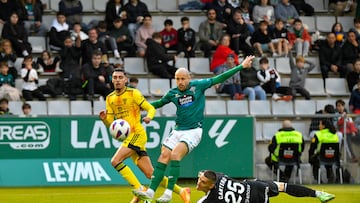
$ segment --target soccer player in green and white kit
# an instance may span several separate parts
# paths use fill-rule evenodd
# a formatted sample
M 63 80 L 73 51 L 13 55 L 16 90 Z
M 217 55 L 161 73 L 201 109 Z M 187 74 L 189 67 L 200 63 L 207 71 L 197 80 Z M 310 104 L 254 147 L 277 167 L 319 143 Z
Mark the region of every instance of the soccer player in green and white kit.
M 172 89 L 160 99 L 151 103 L 155 108 L 159 108 L 171 102 L 175 104 L 177 108 L 176 115 L 176 126 L 164 141 L 161 149 L 161 153 L 152 176 L 151 182 L 149 188 L 145 191 L 137 190 L 133 190 L 134 195 L 145 201 L 152 201 L 155 192 L 164 176 L 167 165 L 169 165 L 168 185 L 167 188 L 162 196 L 155 201 L 159 203 L 166 203 L 171 201 L 173 188 L 178 178 L 180 171 L 180 162 L 184 156 L 190 152 L 200 143 L 202 135 L 202 124 L 204 119 L 205 97 L 205 90 L 216 84 L 223 82 L 242 69 L 251 67 L 252 60 L 255 56 L 247 56 L 241 65 L 235 67 L 221 74 L 211 78 L 196 80 L 192 80 L 188 70 L 184 68 L 180 68 L 176 71 L 175 76 L 177 87 Z

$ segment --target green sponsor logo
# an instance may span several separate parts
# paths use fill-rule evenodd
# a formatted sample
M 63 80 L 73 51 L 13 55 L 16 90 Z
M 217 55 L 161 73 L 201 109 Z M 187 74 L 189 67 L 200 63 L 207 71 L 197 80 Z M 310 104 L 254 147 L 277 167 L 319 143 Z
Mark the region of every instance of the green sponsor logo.
M 50 138 L 51 132 L 50 128 L 46 122 L 38 121 L 0 121 L 0 144 L 10 145 L 11 148 L 18 150 L 29 149 L 29 150 L 36 149 L 43 149 L 47 148 L 50 142 Z

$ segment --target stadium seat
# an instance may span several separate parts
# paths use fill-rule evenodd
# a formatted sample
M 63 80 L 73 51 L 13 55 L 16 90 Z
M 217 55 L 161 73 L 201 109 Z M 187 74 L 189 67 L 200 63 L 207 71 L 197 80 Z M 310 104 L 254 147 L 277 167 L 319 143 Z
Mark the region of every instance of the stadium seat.
M 159 10 L 157 8 L 157 1 L 153 0 L 141 0 L 142 2 L 146 4 L 148 9 L 151 13 L 151 11 L 155 11 Z
M 311 33 L 315 32 L 316 31 L 315 24 L 315 17 L 313 16 L 300 16 L 300 18 L 304 25 L 306 25 L 308 27 L 308 31 Z
M 170 104 L 167 104 L 162 107 L 161 108 L 161 112 L 162 116 L 170 117 L 175 116 L 176 116 L 176 106 L 172 103 L 168 103 Z M 160 109 L 156 110 L 159 111 L 159 110 Z
M 309 130 L 310 122 L 304 121 L 294 121 L 296 122 L 292 122 L 292 125 L 294 129 L 302 133 L 303 137 L 305 141 L 309 141 L 310 139 L 309 134 Z
M 325 82 L 326 86 L 326 92 L 332 96 L 349 96 L 350 94 L 350 92 L 349 92 L 346 79 L 342 78 L 326 78 Z
M 313 115 L 316 111 L 316 104 L 315 100 L 295 100 L 294 103 L 295 115 Z
M 324 0 L 305 0 L 305 2 L 309 4 L 313 7 L 314 7 L 315 12 L 325 12 L 329 11 L 327 9 L 328 1 Z
M 305 60 L 312 62 L 315 64 L 315 68 L 310 72 L 308 73 L 311 74 L 321 74 L 320 64 L 319 57 L 306 57 Z M 305 67 L 307 67 L 310 65 L 306 64 L 305 63 Z
M 288 115 L 292 116 L 294 114 L 293 107 L 293 102 L 291 101 L 273 101 L 271 102 L 272 106 L 272 114 L 275 115 Z
M 22 112 L 22 106 L 23 102 L 21 101 L 9 101 L 9 103 L 8 107 L 10 112 L 15 115 L 20 115 L 24 114 Z
M 316 111 L 323 110 L 326 105 L 330 104 L 335 106 L 336 99 L 317 99 L 316 102 Z
M 41 1 L 43 5 L 44 6 L 45 6 L 44 10 L 45 12 L 50 11 L 50 0 L 41 0 Z
M 200 15 L 202 16 L 189 16 L 190 23 L 190 27 L 193 29 L 194 29 L 195 32 L 198 32 L 199 30 L 199 26 L 202 22 L 206 20 L 206 16 L 204 15 Z
M 98 114 L 99 116 L 100 111 L 105 110 L 106 106 L 106 105 L 105 101 L 94 101 L 93 104 L 93 115 L 97 116 Z
M 106 8 L 106 3 L 104 3 L 104 0 L 93 0 L 93 6 L 94 10 L 95 10 L 99 12 L 105 12 Z
M 84 0 L 82 1 L 81 1 L 83 8 L 83 12 L 93 12 L 94 10 L 93 0 Z M 102 3 L 106 5 L 106 3 L 104 2 Z
M 208 115 L 226 115 L 227 111 L 226 110 L 226 101 L 224 100 L 206 100 L 205 110 L 205 114 Z
M 70 101 L 70 115 L 91 115 L 93 114 L 92 109 L 91 102 L 89 101 Z
M 151 78 L 149 79 L 150 89 L 150 93 L 155 96 L 163 96 L 170 88 L 170 80 L 168 79 L 161 79 L 155 78 Z
M 285 57 L 275 58 L 276 70 L 279 72 L 277 73 L 284 74 L 290 74 L 291 72 L 289 60 L 289 58 Z
M 58 5 L 60 1 L 61 0 L 50 0 L 50 7 L 49 8 L 54 11 L 58 11 L 59 9 L 59 5 Z
M 192 73 L 196 74 L 209 75 L 213 75 L 212 71 L 211 73 L 210 70 L 210 63 L 208 58 L 190 58 L 189 61 L 189 68 Z
M 336 20 L 335 16 L 315 16 L 316 20 L 316 29 L 320 31 L 321 32 L 330 32 L 333 24 L 337 21 Z
M 18 72 L 18 75 L 21 75 L 21 72 L 23 60 L 25 58 L 21 57 L 17 57 L 15 62 L 14 65 L 14 66 Z
M 352 16 L 337 16 L 337 22 L 341 23 L 343 27 L 343 29 L 346 33 L 350 28 L 354 27 L 353 21 L 354 17 Z
M 42 18 L 43 19 L 42 23 L 50 30 L 53 20 L 55 19 L 55 15 L 46 13 L 45 12 Z M 50 9 L 52 10 L 51 7 Z M 47 43 L 48 45 L 48 42 Z
M 109 57 L 109 63 L 115 65 L 116 64 L 120 64 L 124 65 L 124 61 L 120 58 L 118 59 L 114 57 Z
M 306 78 L 305 85 L 305 89 L 307 89 L 310 93 L 311 96 L 326 96 L 325 89 L 324 91 L 323 84 L 323 79 L 321 78 Z
M 176 11 L 178 10 L 177 5 L 177 1 L 161 0 L 157 0 L 157 9 L 161 11 Z
M 148 74 L 145 67 L 144 59 L 140 57 L 125 57 L 124 59 L 124 63 L 125 71 L 129 73 L 130 74 L 139 74 L 144 75 Z
M 149 80 L 146 78 L 138 78 L 139 82 L 137 87 L 138 91 L 139 89 L 143 95 L 144 96 L 151 96 L 150 92 L 149 91 Z
M 152 16 L 152 24 L 154 29 L 159 32 L 164 29 L 164 21 L 166 20 L 166 16 Z
M 256 122 L 255 123 L 255 131 L 256 141 L 262 141 L 264 140 L 263 135 L 263 129 L 262 122 L 258 122 L 260 121 Z
M 31 105 L 31 115 L 43 116 L 48 114 L 47 103 L 46 101 L 27 101 L 25 102 Z
M 15 88 L 16 88 L 21 91 L 22 91 L 23 78 L 22 80 L 22 78 L 18 78 L 16 79 L 15 80 Z
M 175 67 L 180 68 L 180 67 L 184 67 L 184 68 L 188 69 L 188 58 L 177 58 L 175 65 Z
M 53 101 L 48 101 L 48 115 L 69 115 L 70 113 L 69 101 L 65 100 L 51 100 Z
M 29 35 L 28 40 L 32 47 L 32 53 L 40 53 L 47 49 L 46 46 L 46 38 L 41 36 L 30 36 Z
M 239 100 L 241 101 L 235 100 L 228 100 L 227 103 L 227 114 L 230 115 L 247 115 L 249 114 L 248 105 L 248 100 Z
M 174 29 L 179 30 L 177 29 L 181 28 L 181 18 L 184 16 L 167 16 L 167 19 L 171 19 L 173 21 L 173 25 Z
M 229 94 L 223 93 L 217 93 L 214 86 L 209 88 L 205 91 L 205 96 L 208 97 L 214 97 L 218 98 L 223 97 L 230 97 Z
M 266 140 L 272 140 L 272 138 L 275 134 L 282 126 L 282 125 L 281 121 L 272 121 L 268 122 L 263 122 L 263 138 Z
M 251 100 L 253 101 L 249 101 L 249 109 L 250 115 L 259 116 L 270 116 L 271 114 L 271 108 L 270 101 L 266 100 Z
M 83 15 L 83 22 L 86 24 L 90 24 L 88 23 L 96 21 L 100 21 L 104 20 L 104 16 L 103 15 L 91 14 L 86 14 L 88 15 Z

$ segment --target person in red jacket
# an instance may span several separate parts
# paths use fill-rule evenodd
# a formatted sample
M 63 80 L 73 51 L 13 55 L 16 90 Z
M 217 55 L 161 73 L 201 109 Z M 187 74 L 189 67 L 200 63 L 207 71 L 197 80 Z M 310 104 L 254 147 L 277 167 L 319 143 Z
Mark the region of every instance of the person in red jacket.
M 296 19 L 294 22 L 293 26 L 289 29 L 288 35 L 288 39 L 291 46 L 295 48 L 296 52 L 296 56 L 308 56 L 308 54 L 310 46 L 311 41 L 311 37 L 307 30 L 307 29 L 304 28 L 301 20 L 300 19 Z
M 177 30 L 173 28 L 173 21 L 170 19 L 166 19 L 164 22 L 164 28 L 160 33 L 162 36 L 162 45 L 168 50 L 177 50 L 177 46 L 178 40 Z
M 233 50 L 229 47 L 230 45 L 230 35 L 226 34 L 220 38 L 220 44 L 215 51 L 213 55 L 212 60 L 210 66 L 210 71 L 215 72 L 216 72 L 216 68 L 217 68 L 225 63 L 228 55 L 233 54 L 234 56 L 235 64 L 238 65 L 239 63 L 238 57 Z

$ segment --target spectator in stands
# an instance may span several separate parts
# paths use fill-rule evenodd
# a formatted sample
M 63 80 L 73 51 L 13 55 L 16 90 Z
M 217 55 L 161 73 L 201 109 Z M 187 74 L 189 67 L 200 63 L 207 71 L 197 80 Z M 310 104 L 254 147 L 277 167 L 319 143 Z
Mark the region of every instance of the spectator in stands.
M 270 4 L 270 0 L 261 0 L 259 4 L 254 6 L 253 13 L 253 19 L 256 27 L 258 26 L 261 21 L 263 21 L 267 22 L 267 23 L 270 28 L 274 24 L 275 18 L 274 7 Z
M 140 57 L 144 57 L 145 55 L 146 50 L 147 46 L 145 43 L 148 38 L 152 38 L 152 36 L 155 31 L 153 27 L 152 26 L 152 18 L 150 14 L 146 14 L 143 18 L 143 23 L 138 29 L 136 32 L 135 43 L 138 49 L 138 54 Z M 131 29 L 130 32 L 131 34 Z
M 87 31 L 88 29 L 87 25 L 82 21 L 83 6 L 81 0 L 60 0 L 59 4 L 59 12 L 61 12 L 66 16 L 66 20 L 67 24 L 71 27 L 76 23 L 80 23 L 83 30 Z
M 290 27 L 289 26 L 294 24 L 295 19 L 299 19 L 299 15 L 294 6 L 288 1 L 290 0 L 281 0 L 275 7 L 275 18 L 277 19 L 281 19 L 286 25 L 286 27 Z
M 207 12 L 207 20 L 206 20 L 199 25 L 199 36 L 200 42 L 199 40 L 200 45 L 200 49 L 204 52 L 204 56 L 206 57 L 210 57 L 211 55 L 211 51 L 216 49 L 219 43 L 219 40 L 222 35 L 222 30 L 223 26 L 220 22 L 216 21 L 216 13 L 215 9 L 209 9 Z
M 356 114 L 360 114 L 360 78 L 357 83 L 357 88 L 351 92 L 351 94 L 349 102 L 349 108 L 350 112 Z
M 0 36 L 1 38 L 1 34 L 3 29 L 4 24 L 10 20 L 10 18 L 11 14 L 18 11 L 19 10 L 19 6 L 16 1 L 12 0 L 0 0 Z
M 314 179 L 318 181 L 318 170 L 320 166 L 318 157 L 320 152 L 320 148 L 321 144 L 326 143 L 339 143 L 339 139 L 337 134 L 336 133 L 336 129 L 332 122 L 325 118 L 321 118 L 319 124 L 319 131 L 315 133 L 314 137 L 311 141 L 310 149 L 309 150 L 309 162 L 312 166 Z M 326 170 L 328 183 L 334 183 L 335 179 L 331 164 L 325 166 Z M 337 170 L 339 169 L 340 165 L 340 156 L 336 156 L 337 162 Z
M 139 0 L 128 0 L 130 1 L 124 5 L 126 6 L 124 6 L 127 16 L 128 27 L 130 31 L 130 33 L 133 39 L 135 39 L 135 34 L 137 30 L 140 26 L 142 24 L 144 24 L 144 20 L 146 16 L 150 16 L 147 6 L 147 5 Z
M 79 36 L 82 42 L 83 41 L 87 39 L 88 39 L 88 35 L 82 30 L 81 24 L 76 22 L 76 23 L 73 24 L 72 30 L 70 30 L 70 34 L 73 41 L 75 42 L 77 37 Z
M 356 60 L 360 57 L 360 50 L 359 41 L 356 40 L 356 33 L 350 30 L 347 34 L 347 38 L 342 48 L 342 66 L 345 70 L 345 76 L 344 76 L 345 78 L 352 69 L 353 69 L 353 65 Z
M 234 50 L 236 54 L 239 54 L 240 49 L 244 54 L 245 56 L 254 55 L 254 51 L 252 47 L 246 42 L 246 39 L 250 37 L 250 34 L 246 24 L 245 23 L 242 17 L 241 12 L 240 10 L 236 9 L 235 10 L 232 17 L 229 22 L 228 26 L 226 27 L 226 31 L 231 37 L 231 41 L 230 48 Z
M 311 37 L 307 30 L 308 29 L 305 29 L 301 20 L 300 19 L 296 19 L 293 21 L 293 25 L 290 29 L 289 27 L 288 36 L 289 42 L 292 47 L 294 47 L 294 48 L 296 52 L 296 56 L 304 56 L 304 57 L 308 56 L 309 50 L 311 43 Z
M 239 63 L 238 57 L 233 50 L 229 47 L 230 43 L 230 35 L 226 34 L 220 38 L 220 43 L 213 55 L 210 66 L 210 71 L 215 72 L 219 72 L 215 70 L 220 66 L 223 66 L 228 59 L 228 56 L 231 54 L 234 60 L 235 65 L 238 65 Z
M 337 22 L 335 23 L 334 23 L 332 27 L 331 32 L 335 34 L 336 40 L 336 45 L 342 47 L 345 41 L 346 41 L 346 37 L 347 37 L 345 32 L 343 31 L 343 27 L 341 23 Z
M 105 21 L 107 24 L 107 28 L 109 31 L 112 30 L 113 26 L 113 22 L 116 18 L 120 17 L 123 21 L 123 24 L 127 26 L 127 14 L 123 5 L 124 2 L 121 0 L 108 0 L 108 1 L 106 4 L 105 17 Z
M 33 69 L 33 59 L 31 55 L 29 55 L 24 57 L 24 61 L 23 62 L 24 66 L 21 70 L 21 76 L 23 80 L 22 91 L 23 98 L 27 101 L 31 101 L 35 97 L 39 99 L 40 100 L 46 100 L 46 99 L 41 91 L 38 87 L 38 75 L 35 69 Z
M 30 117 L 32 116 L 31 113 L 31 109 L 32 111 L 31 106 L 29 103 L 25 103 L 22 105 L 22 109 L 23 115 L 21 116 L 26 117 Z
M 83 65 L 82 69 L 83 87 L 85 88 L 85 92 L 89 95 L 87 95 L 86 99 L 91 101 L 93 100 L 94 94 L 99 94 L 104 98 L 111 92 L 110 85 L 109 77 L 107 77 L 105 68 L 101 62 L 103 53 L 100 51 L 96 50 L 92 52 L 92 55 L 91 62 L 84 65 Z
M 7 62 L 3 61 L 4 62 L 0 62 L 0 98 L 6 98 L 12 101 L 19 101 L 21 96 L 21 92 L 16 88 L 15 87 L 15 80 L 11 74 L 9 74 L 9 68 L 7 64 Z
M 340 73 L 340 77 L 346 77 L 347 73 L 349 72 L 347 68 L 342 66 L 342 60 L 343 56 L 342 51 L 340 47 L 336 46 L 335 41 L 336 41 L 335 34 L 333 33 L 328 33 L 327 36 L 326 40 L 320 42 L 319 55 L 321 69 L 323 80 L 324 78 L 324 88 L 325 86 L 325 79 L 329 77 L 328 76 L 329 71 L 336 73 Z
M 272 99 L 276 101 L 281 100 L 290 101 L 292 98 L 292 89 L 289 87 L 281 86 L 280 81 L 280 76 L 276 70 L 276 69 L 269 66 L 269 62 L 267 58 L 263 57 L 264 58 L 261 58 L 259 62 L 260 64 L 260 69 L 257 73 L 257 77 L 260 82 L 261 86 L 265 91 L 265 92 L 270 94 L 272 95 Z M 279 94 L 285 95 L 283 96 L 279 96 Z
M 64 47 L 60 52 L 60 67 L 62 70 L 61 76 L 64 82 L 64 92 L 69 95 L 69 99 L 71 100 L 75 100 L 76 99 L 76 95 L 82 94 L 82 87 L 81 89 L 82 83 L 80 73 L 80 67 L 81 49 L 73 44 L 73 42 L 70 36 L 68 36 L 64 41 Z M 77 42 L 79 45 L 81 42 L 79 36 Z
M 18 72 L 16 68 L 15 67 L 15 63 L 17 59 L 17 57 L 13 50 L 13 48 L 10 40 L 6 39 L 2 39 L 0 45 L 0 62 L 7 62 L 7 64 L 9 68 L 9 72 L 13 77 L 15 80 L 18 76 Z
M 42 22 L 43 10 L 43 6 L 40 0 L 21 0 L 19 3 L 19 13 L 20 19 L 24 22 L 26 31 L 28 35 L 34 34 L 37 36 L 46 36 L 47 32 L 47 28 L 46 27 Z
M 161 45 L 162 38 L 161 34 L 157 32 L 155 32 L 152 36 L 152 38 L 146 40 L 147 50 L 146 48 L 146 53 L 145 55 L 148 67 L 148 70 L 152 73 L 161 77 L 162 78 L 174 78 L 175 73 L 177 69 L 177 68 L 168 64 L 169 61 L 174 61 L 174 65 L 176 60 L 176 56 L 172 56 L 166 53 L 166 49 Z
M 214 0 L 212 4 L 208 4 L 206 10 L 214 9 L 216 13 L 216 20 L 221 23 L 225 26 L 227 25 L 228 21 L 231 17 L 233 7 L 232 6 L 227 0 Z
M 350 28 L 350 30 L 355 32 L 356 33 L 356 37 L 357 41 L 360 41 L 360 18 L 354 18 L 353 22 L 353 26 L 354 27 Z
M 184 56 L 188 58 L 189 57 L 195 57 L 195 49 L 194 51 L 196 40 L 196 32 L 190 26 L 189 18 L 185 16 L 181 18 L 181 28 L 177 30 L 178 40 L 178 49 L 177 53 L 179 57 L 183 57 Z
M 38 70 L 36 70 L 40 73 L 45 72 L 59 72 L 63 71 L 60 68 L 60 59 L 58 56 L 52 57 L 50 52 L 46 50 L 44 50 L 41 54 L 41 56 L 37 58 L 37 60 L 36 62 L 38 66 Z
M 304 1 L 306 0 L 290 0 L 290 2 L 296 9 L 298 14 L 301 14 L 299 13 L 303 12 L 305 16 L 313 16 L 314 14 L 314 8 L 309 4 Z
M 60 51 L 64 46 L 63 42 L 66 37 L 69 36 L 70 36 L 69 27 L 69 26 L 66 22 L 66 18 L 65 14 L 61 12 L 57 12 L 56 17 L 57 18 L 53 20 L 48 36 L 49 36 L 49 41 L 50 49 L 53 50 Z
M 328 104 L 324 106 L 324 108 L 314 113 L 317 115 L 322 116 L 319 114 L 323 114 L 324 118 L 326 117 L 329 121 L 330 122 L 336 124 L 336 122 L 332 114 L 335 114 L 335 109 L 334 105 L 330 104 Z M 317 117 L 313 118 L 312 118 L 310 123 L 309 130 L 309 137 L 312 138 L 313 138 L 316 132 L 319 131 L 319 125 L 321 118 Z
M 90 37 L 82 42 L 81 41 L 82 59 L 82 64 L 90 63 L 92 62 L 92 58 L 93 52 L 98 51 L 100 51 L 102 54 L 102 63 L 104 63 L 108 65 L 108 61 L 107 50 L 105 44 L 101 42 L 98 38 L 98 33 L 96 29 L 97 28 L 92 28 L 88 31 L 88 36 Z
M 229 94 L 231 99 L 235 100 L 239 100 L 243 99 L 245 95 L 243 93 L 241 87 L 240 76 L 239 72 L 238 72 L 224 82 L 219 84 L 216 84 L 215 87 L 217 93 L 225 93 Z M 235 59 L 236 55 L 234 53 L 230 53 L 226 58 L 226 62 L 221 65 L 217 67 L 214 71 L 215 74 L 218 75 L 236 66 Z
M 356 9 L 357 5 L 356 1 L 352 0 L 329 0 L 329 9 L 334 10 L 335 17 L 336 16 L 341 16 L 346 14 L 347 15 L 351 16 L 355 16 Z
M 310 100 L 310 95 L 309 91 L 305 89 L 305 84 L 306 78 L 309 72 L 313 70 L 315 68 L 315 64 L 313 62 L 305 60 L 306 59 L 302 56 L 297 56 L 295 60 L 295 64 L 294 62 L 292 54 L 289 54 L 290 57 L 289 57 L 291 72 L 289 85 L 292 90 L 292 95 L 295 100 L 297 92 L 298 93 L 302 96 L 305 97 L 306 100 Z M 305 67 L 305 63 L 309 65 L 308 67 Z
M 17 13 L 12 13 L 8 22 L 6 22 L 3 28 L 2 34 L 2 38 L 10 40 L 12 45 L 15 52 L 18 56 L 26 56 L 30 54 L 31 54 L 32 49 L 31 45 L 28 41 L 28 37 L 23 23 L 19 21 L 19 17 Z
M 110 37 L 113 37 L 115 40 L 117 47 L 116 51 L 115 49 L 114 52 L 114 56 L 117 58 L 121 58 L 119 57 L 118 57 L 116 52 L 117 50 L 122 51 L 126 51 L 128 57 L 134 57 L 136 54 L 136 52 L 133 39 L 131 36 L 129 29 L 123 24 L 123 20 L 120 18 L 114 19 L 113 28 L 109 33 Z
M 268 151 L 269 149 L 270 154 L 269 156 L 265 158 L 265 162 L 270 169 L 273 170 L 273 174 L 277 174 L 277 170 L 279 167 L 279 157 L 280 145 L 285 143 L 287 144 L 291 143 L 292 144 L 298 144 L 298 151 L 300 155 L 298 160 L 300 163 L 301 154 L 304 150 L 305 144 L 302 134 L 293 127 L 291 121 L 289 120 L 284 120 L 282 123 L 282 128 L 281 128 L 276 132 L 268 146 Z M 287 165 L 284 170 L 280 170 L 280 181 L 287 182 L 289 181 L 293 169 L 293 165 Z
M 5 98 L 1 98 L 0 101 L 0 116 L 3 115 L 13 115 L 10 111 L 9 106 L 8 108 L 9 104 L 9 100 Z
M 164 28 L 160 33 L 162 36 L 162 45 L 168 50 L 177 50 L 178 37 L 176 29 L 174 29 L 173 25 L 173 21 L 170 19 L 166 19 L 164 22 Z
M 353 69 L 352 70 L 347 76 L 347 81 L 349 92 L 351 92 L 357 88 L 357 82 L 360 78 L 360 58 L 356 59 L 353 65 Z
M 354 138 L 359 135 L 358 134 L 358 130 L 355 125 L 351 117 L 346 116 L 347 112 L 346 108 L 345 107 L 345 102 L 340 99 L 336 101 L 336 107 L 337 113 L 339 117 L 337 123 L 337 128 L 343 135 L 344 137 L 345 129 L 344 125 L 346 124 L 346 145 L 345 147 L 346 151 L 350 157 L 350 162 L 357 162 L 358 160 L 354 151 L 352 147 L 353 139 Z M 346 119 L 345 124 L 344 123 L 344 119 L 345 121 Z
M 103 44 L 104 44 L 106 48 L 109 48 L 109 46 L 111 50 L 113 50 L 114 57 L 118 59 L 120 58 L 120 55 L 117 43 L 115 37 L 110 35 L 110 33 L 107 29 L 107 25 L 105 21 L 100 21 L 97 26 L 96 28 L 98 36 L 98 40 Z
M 129 78 L 129 82 L 127 86 L 129 87 L 136 88 L 137 88 L 139 81 L 137 77 L 134 76 Z
M 240 9 L 241 13 L 245 23 L 246 23 L 247 26 L 250 33 L 251 34 L 253 34 L 255 31 L 254 25 L 254 21 L 253 21 L 251 16 L 249 12 L 251 11 L 249 11 L 250 3 L 247 1 L 242 1 L 242 2 L 239 9 Z
M 289 52 L 289 49 L 291 49 L 291 45 L 290 45 L 288 40 L 287 29 L 284 28 L 284 24 L 282 20 L 278 19 L 275 22 L 275 26 L 273 30 L 272 28 L 271 34 L 272 42 L 276 48 L 277 52 L 277 55 L 282 56 L 288 56 Z
M 256 96 L 259 100 L 266 100 L 266 94 L 264 90 L 263 90 L 257 77 L 257 71 L 254 67 L 250 67 L 250 68 L 241 69 L 240 71 L 241 85 L 243 92 L 248 98 L 248 100 L 255 100 Z
M 258 52 L 260 56 L 264 56 L 265 54 L 263 53 L 269 51 L 271 52 L 273 57 L 279 56 L 278 55 L 275 51 L 274 44 L 272 43 L 272 39 L 270 34 L 268 30 L 268 26 L 266 21 L 261 21 L 259 25 L 259 27 L 253 34 L 251 40 L 251 44 L 252 42 L 253 46 Z

